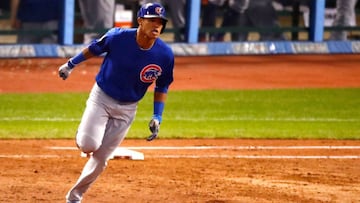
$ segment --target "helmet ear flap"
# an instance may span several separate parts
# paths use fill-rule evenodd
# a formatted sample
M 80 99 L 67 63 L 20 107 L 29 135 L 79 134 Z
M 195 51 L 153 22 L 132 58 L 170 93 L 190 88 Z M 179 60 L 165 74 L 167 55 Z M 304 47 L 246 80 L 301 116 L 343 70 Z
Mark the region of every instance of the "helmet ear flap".
M 167 21 L 168 20 L 162 19 L 162 24 L 163 26 L 160 33 L 162 34 L 164 31 L 166 27 Z

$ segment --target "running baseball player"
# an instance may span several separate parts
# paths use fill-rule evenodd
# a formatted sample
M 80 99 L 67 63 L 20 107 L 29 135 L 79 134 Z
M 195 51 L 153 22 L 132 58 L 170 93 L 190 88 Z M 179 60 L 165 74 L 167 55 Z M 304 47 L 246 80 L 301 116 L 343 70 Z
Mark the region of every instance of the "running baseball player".
M 159 37 L 165 28 L 167 21 L 165 14 L 165 9 L 160 3 L 149 3 L 144 5 L 139 9 L 137 21 L 139 25 L 138 28 L 112 28 L 101 38 L 93 42 L 80 53 L 73 57 L 59 68 L 59 75 L 64 81 L 78 64 L 92 57 L 105 54 L 103 62 L 96 77 L 96 81 L 90 93 L 76 136 L 76 143 L 80 150 L 91 155 L 85 166 L 78 180 L 66 195 L 66 203 L 77 203 L 81 202 L 83 195 L 105 168 L 109 157 L 124 139 L 134 119 L 138 103 L 142 99 L 150 85 L 155 82 L 154 95 L 154 107 L 152 119 L 149 124 L 149 128 L 152 134 L 146 139 L 151 142 L 158 134 L 168 90 L 173 79 L 174 56 L 170 47 L 164 42 Z

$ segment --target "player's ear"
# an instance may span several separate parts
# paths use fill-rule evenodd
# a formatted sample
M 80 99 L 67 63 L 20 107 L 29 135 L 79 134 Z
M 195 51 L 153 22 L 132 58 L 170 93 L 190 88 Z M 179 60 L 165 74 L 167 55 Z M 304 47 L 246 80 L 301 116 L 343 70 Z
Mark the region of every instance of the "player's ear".
M 143 20 L 143 18 L 138 17 L 137 20 L 138 25 L 141 25 Z

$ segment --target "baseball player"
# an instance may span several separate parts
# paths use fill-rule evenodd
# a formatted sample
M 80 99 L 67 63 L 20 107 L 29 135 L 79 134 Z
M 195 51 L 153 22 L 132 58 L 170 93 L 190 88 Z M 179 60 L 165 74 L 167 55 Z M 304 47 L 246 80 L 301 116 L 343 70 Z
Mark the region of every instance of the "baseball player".
M 165 14 L 165 9 L 160 3 L 147 3 L 139 8 L 137 20 L 139 27 L 126 29 L 118 28 L 112 28 L 101 38 L 93 42 L 80 53 L 73 57 L 59 68 L 59 76 L 65 80 L 78 64 L 94 56 L 105 54 L 104 59 L 96 78 L 96 82 L 93 87 L 86 103 L 86 107 L 76 135 L 76 145 L 85 153 L 91 154 L 78 180 L 66 195 L 66 203 L 80 203 L 83 195 L 105 168 L 109 157 L 124 139 L 134 119 L 138 103 L 152 83 L 155 83 L 154 94 L 154 110 L 152 118 L 149 124 L 149 128 L 152 134 L 146 139 L 151 142 L 158 134 L 168 90 L 173 79 L 174 56 L 170 47 L 162 41 L 159 37 L 165 28 L 167 21 Z
M 223 19 L 220 27 L 232 27 L 236 26 L 241 27 L 257 27 L 261 28 L 266 27 L 279 27 L 276 13 L 274 9 L 272 4 L 272 0 L 208 0 L 208 3 L 203 12 L 203 17 L 202 26 L 215 26 L 216 16 L 216 11 L 217 7 L 222 7 L 226 9 L 223 13 Z M 274 33 L 270 31 L 268 32 L 260 32 L 260 41 L 269 40 L 285 40 L 285 37 L 280 33 Z M 231 32 L 231 41 L 246 41 L 249 33 L 245 32 L 235 33 L 237 32 Z M 220 32 L 215 34 L 210 34 L 209 41 L 224 41 L 225 32 Z M 201 41 L 205 41 L 206 37 L 205 33 L 200 33 L 199 37 Z
M 335 19 L 333 23 L 333 26 L 356 26 L 356 18 L 355 7 L 357 3 L 358 0 L 345 0 L 347 1 L 341 0 L 337 0 L 336 3 L 336 8 L 337 10 Z M 348 31 L 344 30 L 342 31 L 335 31 L 331 32 L 330 40 L 347 40 L 348 38 Z
M 84 27 L 88 29 L 108 29 L 112 27 L 113 27 L 114 23 L 115 5 L 115 0 L 78 0 L 81 15 L 84 22 Z M 101 34 L 97 33 L 85 33 L 83 43 L 87 44 L 91 42 L 93 40 L 99 38 Z

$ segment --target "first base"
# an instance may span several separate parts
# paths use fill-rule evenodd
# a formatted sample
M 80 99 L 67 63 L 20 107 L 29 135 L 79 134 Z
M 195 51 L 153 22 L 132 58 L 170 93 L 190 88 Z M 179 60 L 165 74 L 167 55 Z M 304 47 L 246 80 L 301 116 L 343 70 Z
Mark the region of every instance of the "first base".
M 139 160 L 144 160 L 144 154 L 140 152 L 124 148 L 125 147 L 117 147 L 113 153 L 110 157 L 110 159 L 122 159 Z M 81 152 L 81 157 L 88 157 L 89 155 L 85 153 Z

